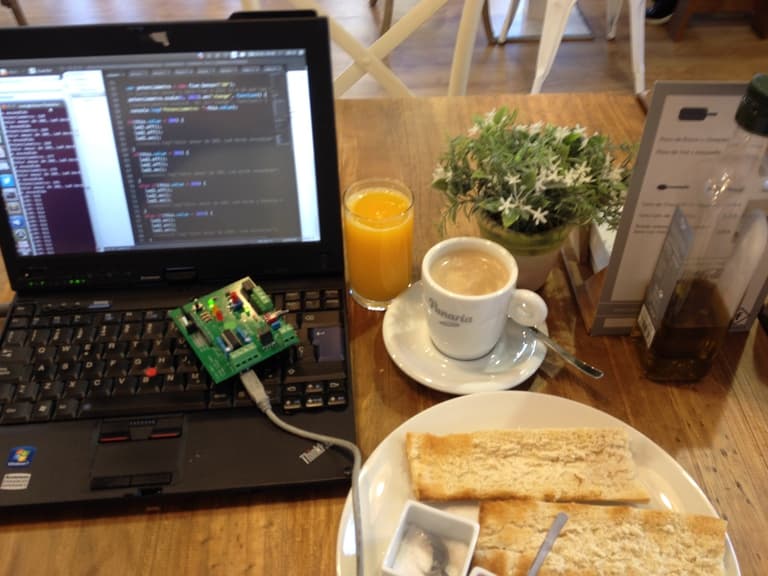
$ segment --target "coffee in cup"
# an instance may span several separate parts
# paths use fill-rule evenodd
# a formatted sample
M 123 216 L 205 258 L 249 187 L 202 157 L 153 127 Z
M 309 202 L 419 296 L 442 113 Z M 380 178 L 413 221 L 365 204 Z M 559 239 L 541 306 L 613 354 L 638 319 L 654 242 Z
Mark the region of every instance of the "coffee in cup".
M 431 266 L 431 276 L 436 283 L 448 291 L 464 295 L 482 295 L 500 290 L 509 280 L 510 275 L 505 264 L 493 255 L 483 250 L 466 248 L 449 252 L 438 258 Z
M 458 237 L 441 241 L 429 250 L 422 261 L 422 296 L 426 310 L 429 335 L 436 348 L 445 355 L 460 360 L 476 359 L 488 354 L 499 340 L 504 330 L 509 311 L 520 308 L 537 320 L 533 323 L 544 322 L 548 309 L 542 298 L 534 292 L 516 288 L 518 270 L 516 260 L 505 248 L 490 240 L 474 237 Z

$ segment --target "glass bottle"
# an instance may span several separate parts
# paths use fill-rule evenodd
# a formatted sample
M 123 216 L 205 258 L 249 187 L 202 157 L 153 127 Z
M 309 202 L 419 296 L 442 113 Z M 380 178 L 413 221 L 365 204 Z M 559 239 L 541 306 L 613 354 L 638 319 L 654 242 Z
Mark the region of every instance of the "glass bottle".
M 750 194 L 762 186 L 758 172 L 765 156 L 768 132 L 768 75 L 757 75 L 751 81 L 735 115 L 736 126 L 732 137 L 715 163 L 698 197 L 676 208 L 638 319 L 640 355 L 647 378 L 659 381 L 694 381 L 703 377 L 710 369 L 714 356 L 726 337 L 733 314 L 757 264 L 755 258 L 744 257 L 742 253 L 757 252 L 760 257 L 765 245 L 756 250 L 737 250 L 746 220 L 766 227 L 765 218 L 756 218 L 752 210 L 743 221 Z M 728 261 L 739 262 L 739 269 Z

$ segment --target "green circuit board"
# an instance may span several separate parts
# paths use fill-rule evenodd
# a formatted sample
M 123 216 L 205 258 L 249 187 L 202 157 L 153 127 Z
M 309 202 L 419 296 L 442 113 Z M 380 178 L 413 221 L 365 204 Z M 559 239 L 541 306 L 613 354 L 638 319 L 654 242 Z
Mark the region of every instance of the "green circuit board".
M 243 371 L 299 342 L 295 329 L 281 317 L 284 311 L 276 310 L 268 294 L 248 276 L 206 295 L 201 296 L 178 308 L 171 310 L 169 314 L 208 372 L 214 382 L 218 383 Z

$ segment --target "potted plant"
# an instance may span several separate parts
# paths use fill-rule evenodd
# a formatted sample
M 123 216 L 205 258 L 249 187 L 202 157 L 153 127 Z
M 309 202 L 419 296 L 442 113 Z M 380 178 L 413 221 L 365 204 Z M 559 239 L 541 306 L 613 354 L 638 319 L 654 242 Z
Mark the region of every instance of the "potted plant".
M 615 145 L 607 136 L 596 133 L 588 136 L 583 126 L 565 127 L 542 123 L 520 124 L 516 122 L 517 112 L 501 108 L 475 118 L 468 132 L 451 139 L 434 172 L 432 186 L 443 192 L 446 202 L 441 221 L 441 230 L 444 234 L 447 221 L 455 221 L 458 214 L 475 217 L 481 234 L 507 247 L 517 258 L 520 270 L 519 286 L 537 290 L 544 282 L 559 253 L 559 249 L 573 228 L 593 222 L 616 228 L 628 186 L 633 155 L 630 145 Z

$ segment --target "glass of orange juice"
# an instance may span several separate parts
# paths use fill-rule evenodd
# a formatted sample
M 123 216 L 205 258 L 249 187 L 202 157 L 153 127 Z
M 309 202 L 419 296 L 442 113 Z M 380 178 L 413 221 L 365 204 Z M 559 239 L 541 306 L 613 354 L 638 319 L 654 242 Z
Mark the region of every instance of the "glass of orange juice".
M 355 182 L 343 194 L 343 215 L 347 278 L 350 292 L 355 301 L 367 309 L 376 310 L 385 310 L 390 302 L 410 285 L 412 274 L 413 214 L 413 197 L 409 188 L 397 179 L 373 178 Z

